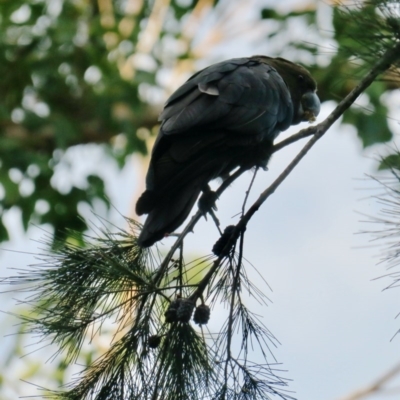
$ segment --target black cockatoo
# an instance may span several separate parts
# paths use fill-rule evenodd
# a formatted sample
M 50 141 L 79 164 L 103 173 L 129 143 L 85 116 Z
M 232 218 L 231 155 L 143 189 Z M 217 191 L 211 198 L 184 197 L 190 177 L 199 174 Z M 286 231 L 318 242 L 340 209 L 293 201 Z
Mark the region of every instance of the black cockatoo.
M 170 96 L 160 116 L 161 126 L 152 152 L 150 164 L 146 179 L 146 190 L 137 201 L 136 210 L 138 215 L 149 214 L 138 239 L 138 244 L 143 247 L 149 247 L 180 226 L 189 214 L 201 192 L 208 190 L 208 183 L 218 177 L 226 178 L 230 172 L 239 167 L 250 169 L 254 167 L 266 167 L 275 137 L 291 125 L 314 120 L 320 109 L 320 102 L 316 94 L 316 83 L 306 69 L 285 59 L 262 56 L 254 56 L 247 58 L 236 58 L 212 65 L 195 74 Z

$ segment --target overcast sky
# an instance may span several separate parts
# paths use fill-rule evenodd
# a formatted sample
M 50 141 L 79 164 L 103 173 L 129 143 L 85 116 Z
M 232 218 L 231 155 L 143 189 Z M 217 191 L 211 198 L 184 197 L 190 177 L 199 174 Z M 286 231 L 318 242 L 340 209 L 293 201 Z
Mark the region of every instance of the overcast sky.
M 370 382 L 399 361 L 400 335 L 389 341 L 400 327 L 400 320 L 394 320 L 400 309 L 397 290 L 381 291 L 390 281 L 373 279 L 385 273 L 384 265 L 377 265 L 379 249 L 371 246 L 371 236 L 356 234 L 372 227 L 360 221 L 367 219 L 358 213 L 376 215 L 381 207 L 370 195 L 380 192 L 367 190 L 376 186 L 364 177 L 376 170 L 376 158 L 387 150 L 382 145 L 363 151 L 353 129 L 335 125 L 319 142 L 250 222 L 246 233 L 245 254 L 272 287 L 273 292 L 261 285 L 273 303 L 267 308 L 257 309 L 257 313 L 263 315 L 265 323 L 282 344 L 273 353 L 288 373 L 284 375 L 294 381 L 289 385 L 299 400 L 333 400 Z M 136 158 L 119 173 L 114 164 L 106 161 L 96 146 L 72 149 L 69 155 L 76 163 L 76 171 L 99 171 L 107 180 L 115 207 L 124 215 L 130 215 L 134 198 L 143 184 L 143 177 L 138 174 L 140 162 Z M 224 193 L 218 205 L 222 226 L 229 225 L 240 210 L 242 198 L 252 175 L 248 173 Z M 283 170 L 306 141 L 302 141 L 274 155 L 269 166 L 269 171 L 259 173 L 248 204 Z M 14 210 L 7 218 L 12 227 L 12 242 L 1 246 L 9 250 L 36 252 L 43 232 L 33 226 L 24 237 Z M 217 236 L 212 222 L 201 221 L 187 241 L 186 250 L 200 255 L 208 253 Z M 36 261 L 31 254 L 2 252 L 0 273 L 4 276 L 10 273 L 5 267 L 23 267 Z M 212 331 L 224 310 L 214 310 L 209 326 Z M 333 104 L 324 104 L 319 122 L 333 109 Z M 229 51 L 229 56 L 248 55 L 246 50 L 239 48 Z M 382 400 L 382 396 L 370 396 L 371 400 Z M 163 241 L 167 246 L 172 239 Z M 294 127 L 288 134 L 298 131 Z M 4 346 L 8 343 L 8 339 L 2 342 Z M 397 98 L 397 111 L 400 106 Z
M 400 320 L 393 320 L 399 311 L 397 290 L 381 291 L 389 281 L 370 281 L 385 273 L 384 266 L 376 266 L 378 249 L 369 245 L 371 236 L 355 234 L 373 227 L 359 221 L 367 219 L 357 212 L 375 215 L 381 207 L 370 196 L 379 192 L 367 190 L 376 186 L 364 176 L 374 171 L 379 150 L 370 149 L 367 154 L 363 152 L 353 129 L 336 127 L 326 134 L 251 221 L 246 232 L 245 254 L 272 287 L 273 293 L 264 285 L 259 285 L 273 302 L 268 308 L 257 308 L 256 312 L 263 315 L 265 323 L 282 344 L 273 353 L 288 371 L 285 376 L 294 380 L 289 387 L 297 392 L 297 398 L 310 400 L 333 399 L 369 382 L 397 362 L 400 336 L 390 340 L 400 326 Z M 121 213 L 129 214 L 134 194 L 142 178 L 135 176 L 132 164 L 128 164 L 119 175 L 112 165 L 103 164 L 105 173 L 113 190 L 114 204 Z M 251 172 L 247 174 L 224 193 L 218 205 L 222 227 L 233 222 L 232 216 L 238 213 L 244 193 L 251 178 Z M 274 155 L 267 172 L 259 173 L 250 197 L 249 204 L 282 170 L 306 141 L 303 141 Z M 208 254 L 217 234 L 212 222 L 201 221 L 187 241 L 186 250 L 197 255 Z M 20 230 L 14 228 L 14 241 L 1 247 L 10 249 L 36 252 L 39 244 L 34 241 L 43 237 L 43 232 L 33 227 L 24 240 Z M 3 267 L 24 267 L 35 262 L 32 255 L 3 252 L 1 263 Z M 101 164 L 101 154 L 93 146 L 90 162 L 80 168 L 89 169 Z M 88 148 L 76 148 L 71 156 L 77 160 L 88 159 Z M 213 319 L 217 324 L 225 311 L 213 311 L 209 327 L 213 330 Z M 325 104 L 322 110 L 321 119 L 331 110 L 332 104 Z M 259 283 L 259 278 L 249 268 L 249 274 Z M 1 273 L 7 276 L 8 271 L 2 268 Z M 167 246 L 172 239 L 163 241 Z M 377 396 L 370 399 L 381 399 Z

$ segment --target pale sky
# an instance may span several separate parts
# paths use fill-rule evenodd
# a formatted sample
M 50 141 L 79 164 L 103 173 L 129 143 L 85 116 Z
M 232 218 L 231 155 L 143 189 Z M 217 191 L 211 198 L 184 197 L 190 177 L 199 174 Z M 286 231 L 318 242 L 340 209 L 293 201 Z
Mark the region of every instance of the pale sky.
M 364 152 L 354 130 L 336 124 L 317 144 L 276 192 L 264 205 L 247 226 L 245 255 L 262 274 L 274 291 L 262 286 L 273 303 L 267 308 L 257 308 L 257 313 L 262 315 L 267 326 L 282 343 L 273 353 L 288 373 L 283 376 L 293 380 L 289 387 L 299 400 L 333 400 L 369 383 L 399 361 L 400 335 L 389 341 L 400 327 L 400 319 L 394 319 L 400 310 L 397 290 L 381 291 L 391 281 L 383 280 L 371 281 L 385 273 L 384 265 L 377 265 L 379 249 L 371 246 L 369 234 L 357 235 L 360 231 L 373 228 L 360 221 L 367 219 L 358 213 L 376 216 L 381 207 L 370 195 L 378 193 L 367 189 L 377 186 L 364 178 L 375 171 L 377 157 L 389 149 L 379 145 Z M 105 177 L 115 206 L 122 214 L 129 215 L 134 195 L 144 179 L 136 173 L 139 162 L 136 158 L 119 173 L 113 164 L 105 161 L 99 151 L 94 147 L 71 149 L 70 156 L 76 163 L 77 170 L 97 171 Z M 241 201 L 252 175 L 248 173 L 224 193 L 218 205 L 218 214 L 223 226 L 231 224 L 232 218 L 240 209 Z M 269 166 L 269 172 L 259 172 L 249 203 L 283 170 L 306 141 L 302 141 L 274 155 Z M 3 249 L 19 251 L 36 252 L 38 245 L 35 241 L 44 235 L 38 228 L 32 227 L 25 236 L 16 222 L 15 214 L 10 213 L 7 219 L 12 228 L 12 242 L 1 245 Z M 209 253 L 217 235 L 212 222 L 201 221 L 186 242 L 186 251 L 201 255 Z M 2 252 L 0 275 L 5 276 L 10 274 L 8 267 L 23 267 L 36 262 L 31 254 Z M 239 47 L 228 51 L 228 58 L 248 54 L 248 48 Z M 225 311 L 214 309 L 209 326 L 211 330 Z M 318 122 L 332 110 L 333 104 L 324 104 Z M 382 400 L 383 395 L 370 396 L 369 400 Z M 3 305 L 12 303 L 5 295 Z M 6 346 L 9 338 L 1 342 Z M 170 238 L 164 244 L 172 243 Z
M 333 400 L 369 382 L 397 363 L 400 337 L 390 340 L 400 326 L 400 321 L 394 319 L 399 311 L 396 289 L 380 292 L 390 281 L 371 281 L 385 273 L 384 265 L 377 265 L 378 248 L 370 247 L 370 235 L 356 233 L 373 227 L 359 221 L 367 219 L 356 212 L 375 216 L 381 207 L 368 196 L 380 192 L 367 190 L 375 186 L 372 182 L 363 180 L 366 174 L 374 173 L 379 147 L 364 153 L 353 130 L 335 126 L 318 143 L 277 191 L 267 201 L 249 224 L 246 234 L 245 256 L 262 274 L 272 288 L 272 293 L 264 284 L 260 286 L 273 302 L 268 308 L 256 306 L 256 312 L 263 315 L 265 323 L 282 344 L 273 352 L 276 358 L 288 372 L 285 376 L 295 381 L 290 386 L 297 394 L 298 399 L 317 400 L 326 399 Z M 129 162 L 120 175 L 109 165 L 103 172 L 113 188 L 113 203 L 122 214 L 129 214 L 132 198 L 142 178 L 135 176 L 132 166 Z M 222 226 L 232 224 L 231 217 L 239 211 L 243 196 L 252 175 L 248 173 L 225 192 L 218 205 Z M 291 160 L 303 143 L 299 143 L 274 155 L 267 172 L 259 172 L 249 204 Z M 203 219 L 186 241 L 186 250 L 197 255 L 207 255 L 217 235 L 211 220 L 207 224 Z M 34 241 L 44 236 L 38 228 L 31 228 L 25 240 L 16 228 L 12 244 L 4 244 L 2 248 L 35 252 L 39 244 Z M 32 255 L 2 252 L 2 267 L 22 267 L 36 262 Z M 213 330 L 213 320 L 218 323 L 225 310 L 215 310 L 212 315 L 209 327 Z M 73 159 L 87 159 L 87 149 L 75 149 Z M 88 169 L 100 163 L 94 150 L 89 162 L 84 168 Z M 321 119 L 332 109 L 332 104 L 325 104 L 321 113 Z M 257 283 L 261 280 L 249 270 Z M 163 241 L 167 246 L 173 239 L 167 239 Z M 2 276 L 9 272 L 2 268 Z M 369 397 L 376 400 L 382 397 Z

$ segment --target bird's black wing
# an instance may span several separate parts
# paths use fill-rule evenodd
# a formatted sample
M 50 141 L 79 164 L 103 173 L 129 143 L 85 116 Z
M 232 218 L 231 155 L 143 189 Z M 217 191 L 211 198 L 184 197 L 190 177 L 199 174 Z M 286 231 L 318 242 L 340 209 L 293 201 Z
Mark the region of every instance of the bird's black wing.
M 285 83 L 276 70 L 266 63 L 250 58 L 243 58 L 230 60 L 210 66 L 196 74 L 178 89 L 168 100 L 160 116 L 161 124 L 160 131 L 153 149 L 152 156 L 146 180 L 146 190 L 135 205 L 138 215 L 149 213 L 139 239 L 140 246 L 149 246 L 163 237 L 165 233 L 172 232 L 186 219 L 198 196 L 210 180 L 230 172 L 235 167 L 245 165 L 249 168 L 258 164 L 253 162 L 257 155 L 258 148 L 269 150 L 271 143 L 278 133 L 288 127 L 292 123 L 293 109 L 290 93 Z M 257 146 L 262 142 L 267 142 L 266 146 Z
M 158 182 L 174 187 L 173 181 L 181 183 L 191 174 L 182 172 L 182 178 L 177 171 L 177 165 L 194 159 L 202 153 L 211 154 L 208 149 L 214 148 L 221 142 L 228 146 L 253 144 L 268 139 L 272 142 L 279 132 L 286 129 L 292 121 L 293 107 L 289 91 L 284 81 L 274 68 L 267 64 L 248 58 L 239 58 L 230 60 L 213 65 L 197 73 L 178 89 L 168 100 L 160 116 L 161 124 L 160 131 L 153 149 L 151 162 L 146 180 L 147 189 L 154 190 L 159 186 Z M 191 168 L 197 168 L 192 162 Z
M 289 91 L 280 75 L 269 65 L 247 58 L 240 58 L 219 63 L 211 66 L 197 73 L 176 91 L 168 100 L 163 111 L 159 117 L 162 122 L 161 131 L 163 135 L 168 135 L 192 133 L 194 129 L 207 129 L 211 124 L 213 129 L 221 127 L 234 133 L 255 135 L 260 134 L 268 135 L 278 124 L 281 130 L 285 129 L 290 125 L 292 113 L 292 105 Z

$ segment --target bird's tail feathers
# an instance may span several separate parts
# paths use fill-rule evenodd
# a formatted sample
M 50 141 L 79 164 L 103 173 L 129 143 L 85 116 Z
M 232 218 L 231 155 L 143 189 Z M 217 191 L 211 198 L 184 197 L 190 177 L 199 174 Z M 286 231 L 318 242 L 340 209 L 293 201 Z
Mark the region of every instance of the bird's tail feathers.
M 158 196 L 151 190 L 145 190 L 139 198 L 136 204 L 136 209 L 135 207 L 136 214 L 140 216 L 141 215 L 150 213 L 152 209 L 156 206 L 158 198 Z
M 201 191 L 201 187 L 200 183 L 203 180 L 198 180 L 197 182 L 187 185 L 179 190 L 174 197 L 172 196 L 164 202 L 161 201 L 160 205 L 151 210 L 145 222 L 141 232 L 138 238 L 138 244 L 142 247 L 149 247 L 163 238 L 166 234 L 171 233 L 183 223 L 188 216 Z

